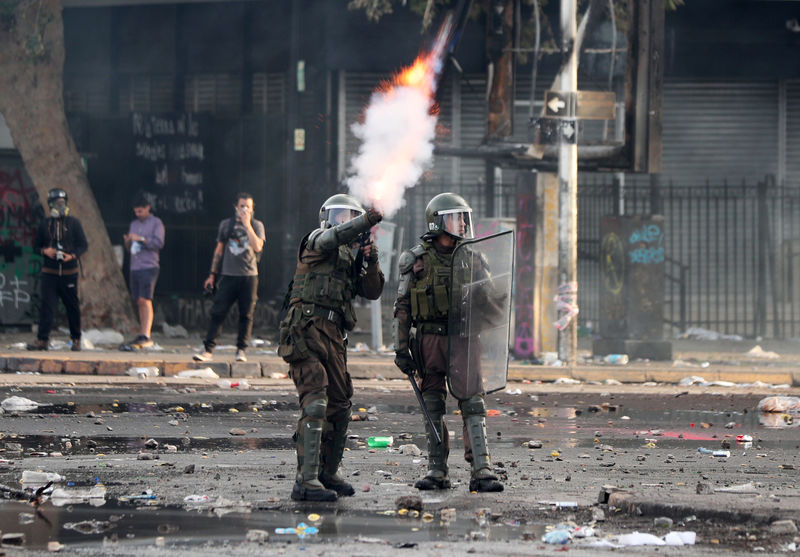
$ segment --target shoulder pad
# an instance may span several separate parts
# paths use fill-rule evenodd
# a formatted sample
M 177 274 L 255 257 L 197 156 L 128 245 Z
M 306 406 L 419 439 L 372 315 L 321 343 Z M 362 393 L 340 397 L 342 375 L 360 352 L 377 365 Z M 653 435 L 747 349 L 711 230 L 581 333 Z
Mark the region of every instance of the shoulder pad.
M 421 244 L 417 244 L 417 245 L 410 249 L 409 251 L 417 257 L 417 258 L 424 254 L 426 250 L 425 246 Z
M 398 260 L 398 265 L 400 273 L 404 274 L 409 272 L 413 266 L 418 256 L 414 254 L 413 250 L 407 250 L 402 252 Z

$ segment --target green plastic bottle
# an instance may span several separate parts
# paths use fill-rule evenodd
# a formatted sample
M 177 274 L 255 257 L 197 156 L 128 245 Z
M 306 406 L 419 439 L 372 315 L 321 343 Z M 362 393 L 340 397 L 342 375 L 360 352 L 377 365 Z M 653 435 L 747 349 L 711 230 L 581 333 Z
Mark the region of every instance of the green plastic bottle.
M 393 436 L 377 436 L 375 437 L 369 437 L 367 442 L 369 447 L 374 448 L 385 448 L 393 444 Z

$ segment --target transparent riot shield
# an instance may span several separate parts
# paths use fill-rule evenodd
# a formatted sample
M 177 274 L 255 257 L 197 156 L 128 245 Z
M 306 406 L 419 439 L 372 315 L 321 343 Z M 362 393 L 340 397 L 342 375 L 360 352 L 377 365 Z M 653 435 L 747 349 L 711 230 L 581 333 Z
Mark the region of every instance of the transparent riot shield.
M 507 381 L 514 248 L 514 236 L 511 230 L 479 239 L 464 241 L 454 250 L 451 274 L 451 294 L 448 328 L 449 348 L 448 387 L 453 396 L 460 400 L 465 400 L 477 394 L 485 394 L 504 388 Z

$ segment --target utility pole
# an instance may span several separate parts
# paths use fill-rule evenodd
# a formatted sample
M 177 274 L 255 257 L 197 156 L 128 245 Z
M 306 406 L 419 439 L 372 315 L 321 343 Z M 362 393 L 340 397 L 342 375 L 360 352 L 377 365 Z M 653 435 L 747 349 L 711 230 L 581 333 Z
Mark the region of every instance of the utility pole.
M 558 358 L 568 366 L 574 366 L 576 362 L 577 343 L 577 247 L 577 120 L 574 115 L 570 118 L 562 120 L 562 131 L 560 135 L 558 163 L 558 197 L 559 201 L 558 226 L 558 303 L 559 321 L 566 320 L 559 327 L 558 343 Z M 560 19 L 562 34 L 562 70 L 559 76 L 558 90 L 567 95 L 575 95 L 577 91 L 577 51 L 576 47 L 577 25 L 576 21 L 577 11 L 576 0 L 561 0 Z

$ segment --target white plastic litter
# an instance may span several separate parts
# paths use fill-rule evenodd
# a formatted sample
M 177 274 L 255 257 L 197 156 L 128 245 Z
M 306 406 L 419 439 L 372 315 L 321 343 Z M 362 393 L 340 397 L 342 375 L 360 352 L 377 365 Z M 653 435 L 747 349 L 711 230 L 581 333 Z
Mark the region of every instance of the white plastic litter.
M 12 396 L 3 400 L 0 405 L 5 412 L 23 412 L 37 409 L 41 405 L 39 403 L 27 398 L 16 396 Z
M 236 381 L 232 381 L 227 379 L 221 379 L 217 382 L 217 386 L 224 389 L 235 388 L 241 390 L 246 390 L 250 388 L 249 383 L 245 380 Z
M 141 378 L 150 377 L 157 377 L 161 374 L 158 367 L 150 366 L 152 367 L 132 367 L 128 369 L 126 373 L 127 375 Z
M 21 484 L 34 485 L 44 485 L 49 482 L 59 483 L 65 480 L 65 477 L 56 473 L 39 471 L 26 470 L 22 472 Z
M 208 367 L 203 368 L 183 370 L 177 373 L 177 377 L 192 378 L 200 378 L 217 379 L 219 378 L 218 374 Z
M 666 545 L 666 543 L 661 537 L 646 533 L 632 532 L 634 533 L 620 535 L 617 540 L 620 545 L 625 546 L 654 545 Z
M 672 531 L 664 536 L 664 540 L 667 546 L 694 545 L 696 540 L 696 533 L 692 531 Z
M 800 411 L 800 397 L 780 396 L 774 396 L 770 397 L 767 397 L 758 402 L 757 410 L 761 412 L 773 412 L 777 413 L 786 412 L 795 412 Z
M 725 334 L 698 327 L 689 327 L 681 336 L 682 338 L 686 338 L 702 340 L 726 340 L 741 341 L 744 339 L 740 335 L 730 334 Z
M 688 386 L 701 384 L 705 384 L 706 382 L 704 378 L 699 376 L 690 376 L 684 378 L 679 382 L 679 386 Z
M 778 359 L 781 357 L 776 352 L 770 351 L 765 351 L 759 346 L 761 345 L 757 345 L 744 354 L 747 356 L 763 359 Z
M 581 381 L 572 378 L 562 377 L 555 380 L 554 379 L 554 384 L 559 384 L 576 385 L 581 383 Z
M 112 329 L 108 328 L 106 329 L 90 329 L 82 333 L 82 339 L 87 339 L 95 345 L 118 345 L 124 343 L 124 338 L 122 334 Z
M 172 326 L 164 322 L 162 325 L 162 330 L 164 334 L 167 338 L 188 338 L 188 331 L 180 324 Z
M 106 487 L 98 484 L 88 489 L 84 488 L 73 488 L 67 489 L 59 487 L 54 489 L 50 496 L 51 503 L 57 507 L 73 504 L 87 503 L 93 506 L 98 507 L 104 505 L 106 501 Z

